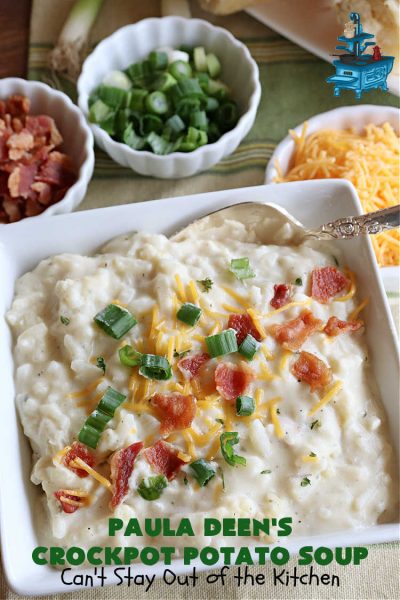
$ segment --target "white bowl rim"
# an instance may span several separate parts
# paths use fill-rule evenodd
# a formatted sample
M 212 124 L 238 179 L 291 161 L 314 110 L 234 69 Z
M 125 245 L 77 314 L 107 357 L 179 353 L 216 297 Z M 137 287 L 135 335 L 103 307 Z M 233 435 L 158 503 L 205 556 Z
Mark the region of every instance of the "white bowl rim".
M 97 51 L 110 43 L 113 43 L 116 38 L 123 35 L 127 30 L 153 22 L 162 22 L 167 24 L 171 22 L 178 22 L 197 23 L 211 30 L 217 30 L 220 35 L 224 35 L 233 45 L 241 49 L 244 54 L 251 69 L 251 78 L 255 88 L 249 99 L 248 109 L 241 115 L 234 128 L 224 134 L 215 142 L 203 145 L 191 152 L 175 152 L 165 155 L 159 155 L 146 150 L 136 150 L 121 142 L 116 141 L 100 127 L 96 124 L 88 122 L 90 128 L 102 138 L 103 142 L 113 148 L 121 149 L 131 156 L 151 157 L 156 162 L 161 162 L 170 157 L 177 157 L 187 160 L 208 150 L 211 151 L 219 148 L 231 134 L 234 135 L 252 110 L 256 110 L 261 96 L 261 86 L 259 78 L 259 70 L 256 62 L 252 57 L 247 47 L 230 32 L 225 28 L 214 25 L 203 19 L 174 16 L 166 17 L 150 17 L 122 27 L 118 29 L 99 43 L 84 61 L 81 72 L 77 82 L 78 98 L 78 105 L 83 113 L 87 118 L 87 99 L 83 100 L 82 96 L 88 92 L 82 90 L 85 74 L 90 70 L 90 63 Z
M 400 117 L 400 108 L 382 105 L 368 104 L 361 104 L 359 105 L 342 106 L 315 115 L 299 124 L 292 129 L 296 134 L 300 134 L 305 123 L 308 123 L 308 131 L 310 134 L 313 130 L 313 125 L 318 121 L 331 116 L 339 116 L 343 113 L 347 113 L 357 112 L 357 116 L 363 111 L 376 114 L 382 117 L 378 121 L 383 122 L 386 120 L 384 114 L 389 114 Z M 266 167 L 264 184 L 275 183 L 274 179 L 276 175 L 275 161 L 286 148 L 290 144 L 295 144 L 292 137 L 289 132 L 276 147 Z
M 78 190 L 78 186 L 83 183 L 87 185 L 91 179 L 94 167 L 94 145 L 93 134 L 84 117 L 79 107 L 71 100 L 67 94 L 53 88 L 44 82 L 16 77 L 7 77 L 0 80 L 0 91 L 3 84 L 23 86 L 32 89 L 37 89 L 41 90 L 47 95 L 60 98 L 65 104 L 67 109 L 74 113 L 78 118 L 80 127 L 83 129 L 86 137 L 84 148 L 85 148 L 86 157 L 80 166 L 76 180 L 73 185 L 69 188 L 61 200 L 51 205 L 38 215 L 31 216 L 26 218 L 38 218 L 54 214 L 58 207 L 66 205 L 73 201 L 72 197 Z M 72 210 L 76 207 L 75 205 Z

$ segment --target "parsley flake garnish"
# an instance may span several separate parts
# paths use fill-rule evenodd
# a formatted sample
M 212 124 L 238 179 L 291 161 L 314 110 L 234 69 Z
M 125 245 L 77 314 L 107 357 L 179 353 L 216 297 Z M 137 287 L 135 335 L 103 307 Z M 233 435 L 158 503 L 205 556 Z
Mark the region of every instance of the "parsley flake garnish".
M 295 279 L 295 285 L 300 286 L 303 284 L 302 278 L 299 277 Z
M 69 325 L 70 321 L 70 319 L 68 317 L 64 316 L 60 316 L 60 320 L 62 324 L 66 326 Z
M 96 359 L 96 366 L 103 371 L 103 374 L 105 374 L 106 370 L 106 364 L 104 359 L 102 356 L 98 356 Z
M 184 484 L 184 485 L 188 485 L 188 480 L 186 476 L 185 476 L 183 480 Z
M 266 469 L 262 471 L 261 470 L 260 474 L 270 474 L 272 471 L 268 469 Z
M 332 257 L 334 261 L 336 266 L 339 266 L 339 262 L 336 256 L 334 255 L 332 255 Z
M 312 452 L 310 452 L 309 456 L 312 457 L 316 457 L 317 456 L 316 453 Z
M 191 348 L 188 349 L 181 352 L 178 352 L 175 348 L 173 356 L 176 358 L 181 358 L 183 357 L 190 352 Z
M 220 418 L 215 418 L 215 421 L 221 424 L 222 425 L 224 425 L 224 420 Z
M 300 482 L 301 487 L 305 487 L 312 484 L 311 483 L 311 482 L 309 478 L 308 477 L 304 477 L 301 482 L 301 484 Z
M 197 283 L 202 287 L 202 291 L 206 293 L 208 293 L 212 287 L 214 282 L 209 278 L 208 277 L 202 280 L 197 280 Z
M 318 419 L 312 422 L 310 427 L 312 431 L 315 428 L 317 428 L 321 427 L 321 423 Z

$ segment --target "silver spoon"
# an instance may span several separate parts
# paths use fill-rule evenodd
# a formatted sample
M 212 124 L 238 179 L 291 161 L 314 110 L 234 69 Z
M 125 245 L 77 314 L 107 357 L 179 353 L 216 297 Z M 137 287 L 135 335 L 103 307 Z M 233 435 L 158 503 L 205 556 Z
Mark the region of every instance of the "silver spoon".
M 170 239 L 177 241 L 186 237 L 188 233 L 193 233 L 197 230 L 205 230 L 222 224 L 227 220 L 235 220 L 244 224 L 253 230 L 262 243 L 272 243 L 280 245 L 289 243 L 297 245 L 308 239 L 324 240 L 341 239 L 350 239 L 360 235 L 375 234 L 400 226 L 400 204 L 364 215 L 344 217 L 320 226 L 315 229 L 308 229 L 299 221 L 283 208 L 273 203 L 244 202 L 222 208 L 196 220 L 173 235 Z

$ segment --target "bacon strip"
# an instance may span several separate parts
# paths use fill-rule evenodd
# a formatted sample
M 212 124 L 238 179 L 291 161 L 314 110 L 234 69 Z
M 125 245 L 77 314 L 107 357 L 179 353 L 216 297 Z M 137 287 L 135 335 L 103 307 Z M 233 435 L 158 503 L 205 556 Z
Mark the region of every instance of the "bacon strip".
M 143 454 L 148 462 L 160 473 L 166 476 L 168 480 L 172 480 L 178 471 L 185 462 L 178 457 L 177 452 L 171 445 L 162 440 L 159 440 L 152 446 L 146 449 Z
M 112 495 L 110 502 L 110 507 L 112 511 L 121 503 L 127 494 L 129 489 L 129 479 L 133 471 L 135 459 L 140 451 L 143 447 L 143 442 L 136 442 L 126 448 L 116 451 L 111 458 L 111 478 L 113 482 Z
M 311 296 L 316 300 L 324 304 L 329 303 L 338 293 L 348 289 L 350 285 L 349 279 L 340 271 L 335 267 L 328 266 L 326 267 L 314 269 L 311 274 Z
M 280 344 L 285 348 L 294 351 L 298 350 L 306 340 L 309 337 L 316 331 L 322 327 L 323 323 L 321 320 L 314 318 L 313 313 L 308 310 L 304 310 L 298 317 L 279 325 L 276 324 L 271 326 L 269 330 L 271 334 L 276 340 Z
M 96 462 L 95 456 L 88 449 L 85 445 L 80 442 L 74 441 L 69 451 L 64 455 L 63 461 L 64 465 L 72 471 L 81 478 L 84 478 L 88 476 L 88 473 L 82 469 L 77 468 L 70 465 L 76 458 L 79 458 L 92 468 L 95 466 Z
M 330 337 L 335 337 L 343 333 L 350 332 L 354 332 L 360 329 L 363 325 L 363 321 L 359 320 L 349 321 L 344 321 L 339 319 L 335 316 L 329 317 L 329 319 L 323 331 Z
M 302 351 L 298 359 L 291 367 L 291 372 L 299 381 L 309 383 L 311 391 L 323 388 L 330 383 L 332 376 L 331 369 L 321 360 L 313 354 L 303 351 Z
M 251 334 L 257 341 L 261 341 L 261 337 L 258 331 L 255 326 L 253 321 L 247 313 L 239 314 L 234 313 L 230 315 L 228 322 L 228 328 L 232 328 L 236 331 L 236 335 L 238 347 L 241 344 L 248 334 Z
M 271 299 L 270 304 L 271 306 L 276 309 L 280 308 L 288 303 L 291 297 L 292 293 L 292 286 L 285 284 L 275 284 L 274 287 L 274 297 Z
M 82 498 L 78 496 L 74 496 L 70 494 L 66 494 L 65 495 L 64 490 L 58 490 L 58 491 L 54 493 L 54 495 L 59 502 L 60 502 L 62 510 L 66 513 L 70 514 L 76 512 L 82 506 L 78 506 L 67 503 L 62 501 L 60 497 L 64 497 L 67 498 L 76 502 L 81 502 Z
M 185 429 L 191 426 L 196 413 L 196 398 L 192 395 L 185 395 L 175 392 L 167 394 L 156 393 L 151 399 L 151 404 L 156 408 L 157 416 L 160 420 L 160 431 L 161 435 L 166 435 L 174 431 Z
M 217 367 L 215 371 L 215 377 L 216 389 L 224 399 L 231 401 L 235 400 L 239 396 L 245 393 L 249 385 L 254 378 L 254 373 L 243 361 L 238 364 L 221 362 Z
M 204 364 L 210 360 L 209 354 L 205 353 L 201 353 L 183 358 L 178 361 L 178 367 L 181 372 L 186 380 L 190 380 L 197 376 L 201 368 Z

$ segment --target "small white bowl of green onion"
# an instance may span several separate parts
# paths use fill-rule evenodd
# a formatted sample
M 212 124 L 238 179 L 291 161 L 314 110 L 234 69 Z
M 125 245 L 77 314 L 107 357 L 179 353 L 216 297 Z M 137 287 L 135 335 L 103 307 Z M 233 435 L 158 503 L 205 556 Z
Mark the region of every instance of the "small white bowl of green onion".
M 202 20 L 177 17 L 167 17 L 158 19 L 146 19 L 118 30 L 99 44 L 85 62 L 78 82 L 79 106 L 86 116 L 98 145 L 118 163 L 144 175 L 165 178 L 181 178 L 209 168 L 234 151 L 253 125 L 261 93 L 257 66 L 246 47 L 227 31 Z

